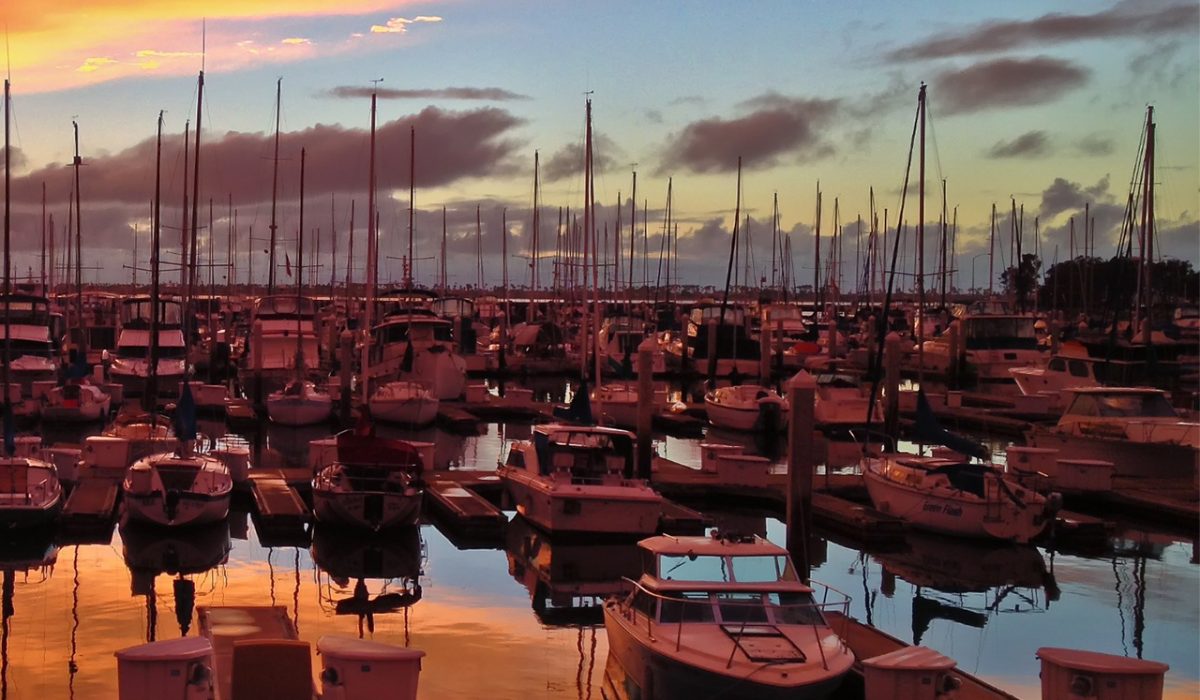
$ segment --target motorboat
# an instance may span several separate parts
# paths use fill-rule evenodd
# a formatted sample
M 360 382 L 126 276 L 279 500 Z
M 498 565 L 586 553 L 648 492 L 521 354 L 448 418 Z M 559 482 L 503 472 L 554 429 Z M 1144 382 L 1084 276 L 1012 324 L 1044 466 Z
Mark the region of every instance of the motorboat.
M 854 655 L 825 618 L 825 612 L 847 612 L 850 598 L 834 589 L 802 581 L 784 549 L 757 536 L 727 536 L 714 532 L 711 537 L 654 536 L 638 543 L 644 564 L 641 575 L 627 596 L 608 598 L 603 608 L 610 653 L 626 672 L 626 683 L 637 686 L 636 697 L 695 698 L 719 695 L 769 700 L 825 698 L 835 692 L 854 665 Z
M 1027 443 L 1034 447 L 1057 449 L 1062 459 L 1104 460 L 1114 464 L 1114 476 L 1158 476 L 1196 479 L 1200 469 L 1200 422 L 1183 420 L 1171 406 L 1164 391 L 1151 388 L 1077 387 L 1068 389 L 1073 398 L 1057 424 L 1049 427 L 1035 426 L 1026 433 Z
M 0 527 L 15 528 L 27 528 L 48 525 L 54 521 L 63 508 L 65 498 L 56 468 L 52 463 L 30 457 L 12 456 L 0 458 Z
M 424 427 L 434 423 L 438 415 L 439 400 L 428 388 L 416 381 L 399 380 L 382 383 L 371 394 L 368 401 L 368 406 L 371 417 L 377 420 L 417 427 Z
M 600 330 L 598 341 L 598 345 L 604 358 L 602 369 L 605 374 L 622 377 L 636 377 L 638 372 L 637 359 L 639 348 L 647 336 L 646 324 L 643 320 L 629 317 L 618 317 L 605 320 Z M 653 373 L 658 374 L 666 372 L 666 362 L 664 350 L 656 344 L 651 356 L 651 365 Z
M 536 374 L 551 374 L 564 372 L 578 364 L 578 353 L 568 352 L 566 333 L 562 327 L 552 321 L 544 320 L 517 324 L 511 328 L 511 339 L 506 342 L 510 349 L 505 360 L 505 366 L 511 369 Z M 498 346 L 505 343 L 506 339 L 498 337 L 496 350 L 500 350 Z
M 7 310 L 8 322 L 0 326 L 0 341 L 5 340 L 5 331 L 10 335 L 7 341 L 11 349 L 11 358 L 8 365 L 10 382 L 21 386 L 21 397 L 31 397 L 34 382 L 55 380 L 57 373 L 54 346 L 51 335 L 51 326 L 48 299 L 41 296 L 15 293 L 8 295 L 0 294 L 0 310 Z
M 192 452 L 189 441 L 182 441 L 177 451 L 152 454 L 137 460 L 127 470 L 122 486 L 125 515 L 129 521 L 172 527 L 207 524 L 224 520 L 228 515 L 233 486 L 233 478 L 226 463 L 211 455 Z
M 968 314 L 955 321 L 959 326 L 961 341 L 959 348 L 964 369 L 981 383 L 1013 383 L 1010 368 L 1028 366 L 1040 362 L 1042 355 L 1038 342 L 1034 316 L 1026 314 Z M 952 365 L 949 331 L 924 343 L 924 361 L 926 370 L 947 374 Z
M 635 430 L 637 426 L 637 410 L 639 398 L 639 388 L 637 382 L 607 382 L 596 387 L 591 394 L 591 403 L 594 411 L 602 422 L 624 429 Z M 655 387 L 651 403 L 653 412 L 658 412 L 667 406 L 667 393 L 665 387 Z
M 140 396 L 145 390 L 150 371 L 152 311 L 153 306 L 149 297 L 135 296 L 123 300 L 121 308 L 121 328 L 109 371 L 110 380 L 121 385 L 125 396 Z M 182 314 L 180 301 L 162 298 L 159 302 L 156 358 L 157 396 L 175 394 L 185 375 L 186 346 L 181 323 Z
M 332 413 L 333 402 L 332 397 L 313 382 L 297 377 L 287 384 L 284 388 L 269 395 L 266 403 L 268 416 L 272 422 L 289 426 L 302 426 L 318 424 L 327 421 Z
M 718 388 L 705 393 L 705 405 L 709 422 L 715 427 L 739 431 L 776 432 L 783 429 L 787 424 L 788 408 L 787 400 L 776 392 L 763 386 L 752 384 L 743 384 Z
M 40 409 L 42 420 L 54 423 L 88 423 L 103 420 L 109 415 L 111 404 L 111 396 L 97 386 L 85 381 L 69 381 L 64 384 L 49 389 L 42 396 Z
M 1070 398 L 1069 389 L 1076 387 L 1100 386 L 1094 367 L 1096 361 L 1086 357 L 1055 354 L 1046 359 L 1045 364 L 1009 368 L 1009 372 L 1023 395 L 1051 394 L 1060 402 L 1064 402 Z
M 346 526 L 374 531 L 416 525 L 419 519 L 424 487 L 422 479 L 423 463 L 416 447 L 405 441 L 376 437 L 371 431 L 360 430 L 339 432 L 336 441 L 336 458 L 330 463 L 321 467 L 313 481 L 313 499 L 314 515 L 321 524 Z
M 645 480 L 634 478 L 634 453 L 636 438 L 631 432 L 614 428 L 560 424 L 534 426 L 532 439 L 514 442 L 505 462 L 499 465 L 497 471 L 507 496 L 520 514 L 539 527 L 552 533 L 571 533 L 645 535 L 657 531 L 662 509 L 662 498 Z
M 261 297 L 255 304 L 252 314 L 251 328 L 258 327 L 262 333 L 251 338 L 244 356 L 245 362 L 239 369 L 239 382 L 244 387 L 251 387 L 260 380 L 264 394 L 281 390 L 297 377 L 310 380 L 317 378 L 320 355 L 317 328 L 317 303 L 309 297 L 289 294 Z
M 868 417 L 868 408 L 871 403 L 868 393 L 858 378 L 847 374 L 834 372 L 817 375 L 814 402 L 814 420 L 818 427 L 829 429 L 844 429 L 864 426 L 869 423 L 879 426 L 883 424 L 882 412 L 878 401 L 872 408 Z
M 958 459 L 890 453 L 864 458 L 862 471 L 870 498 L 877 510 L 902 519 L 913 527 L 951 535 L 1026 543 L 1039 536 L 1052 520 L 1062 500 L 1055 494 L 1046 497 L 1023 486 L 1010 476 L 990 465 Z
M 390 315 L 372 329 L 371 351 L 368 374 L 372 386 L 396 379 L 420 381 L 440 400 L 452 400 L 460 398 L 466 391 L 466 363 L 462 356 L 454 350 L 453 324 L 450 320 L 436 317 L 432 313 L 422 314 L 406 312 Z

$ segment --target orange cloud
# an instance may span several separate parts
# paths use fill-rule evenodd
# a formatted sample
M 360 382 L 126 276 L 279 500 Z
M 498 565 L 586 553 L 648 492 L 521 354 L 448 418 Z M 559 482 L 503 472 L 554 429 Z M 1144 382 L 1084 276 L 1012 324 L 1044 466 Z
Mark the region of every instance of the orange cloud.
M 268 62 L 288 62 L 316 56 L 318 41 L 294 34 L 295 27 L 271 37 L 272 20 L 285 19 L 292 21 L 320 17 L 360 17 L 399 10 L 414 0 L 343 0 L 335 4 L 324 0 L 212 0 L 200 8 L 190 0 L 160 0 L 152 4 L 137 0 L 80 0 L 64 11 L 48 10 L 44 0 L 5 0 L 5 12 L 12 73 L 21 92 L 43 92 L 72 88 L 146 73 L 187 74 L 200 69 L 201 21 L 208 20 L 206 65 L 210 71 L 231 71 Z M 322 54 L 344 52 L 361 45 L 348 36 L 341 41 L 319 42 Z M 432 21 L 437 18 L 420 17 L 411 21 Z
M 373 33 L 406 33 L 408 25 L 416 23 L 438 23 L 442 21 L 442 17 L 432 16 L 419 16 L 410 19 L 399 17 L 389 19 L 385 25 L 373 25 L 370 30 Z

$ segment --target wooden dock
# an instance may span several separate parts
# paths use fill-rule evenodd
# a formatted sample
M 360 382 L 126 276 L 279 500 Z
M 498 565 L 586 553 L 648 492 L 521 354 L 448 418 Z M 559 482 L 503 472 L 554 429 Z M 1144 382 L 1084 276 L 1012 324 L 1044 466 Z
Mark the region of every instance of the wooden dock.
M 863 669 L 862 661 L 910 646 L 906 643 L 880 630 L 837 612 L 824 613 L 832 628 L 841 638 L 856 656 L 853 671 L 843 688 L 851 692 L 849 697 L 862 697 Z M 1013 696 L 958 668 L 950 673 L 960 681 L 960 686 L 954 696 L 957 700 L 1018 700 Z M 857 688 L 846 688 L 851 683 L 857 684 Z
M 230 700 L 232 696 L 234 642 L 249 640 L 277 640 L 296 641 L 298 637 L 294 624 L 288 616 L 287 608 L 280 606 L 198 606 L 199 634 L 208 639 L 213 647 L 213 673 L 215 680 L 215 700 Z M 306 668 L 280 668 L 258 669 L 264 676 L 293 673 L 302 673 L 307 675 L 311 684 L 311 665 Z
M 425 491 L 425 503 L 429 512 L 437 518 L 439 524 L 473 540 L 494 538 L 497 543 L 502 542 L 504 529 L 508 521 L 506 516 L 492 503 L 478 494 L 465 482 L 448 479 L 436 479 L 428 482 Z
M 255 509 L 255 525 L 261 542 L 267 546 L 288 546 L 302 544 L 307 547 L 309 536 L 306 527 L 311 518 L 311 512 L 297 491 L 287 483 L 283 474 L 276 470 L 269 470 L 250 474 L 250 487 Z
M 480 419 L 474 414 L 456 406 L 443 403 L 439 403 L 436 421 L 439 428 L 456 434 L 467 435 L 477 435 L 480 431 L 479 427 Z
M 120 479 L 105 476 L 90 476 L 79 481 L 70 492 L 60 516 L 60 539 L 65 543 L 107 543 L 111 541 L 113 527 L 121 494 Z

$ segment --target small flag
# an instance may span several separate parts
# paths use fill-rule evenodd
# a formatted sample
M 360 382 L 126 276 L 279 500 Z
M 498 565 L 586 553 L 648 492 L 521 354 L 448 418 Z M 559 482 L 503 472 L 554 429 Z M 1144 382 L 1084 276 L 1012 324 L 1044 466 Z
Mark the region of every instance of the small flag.
M 197 421 L 196 416 L 196 406 L 190 388 L 190 383 L 185 377 L 180 398 L 175 410 L 175 427 L 176 437 L 182 441 L 196 440 Z

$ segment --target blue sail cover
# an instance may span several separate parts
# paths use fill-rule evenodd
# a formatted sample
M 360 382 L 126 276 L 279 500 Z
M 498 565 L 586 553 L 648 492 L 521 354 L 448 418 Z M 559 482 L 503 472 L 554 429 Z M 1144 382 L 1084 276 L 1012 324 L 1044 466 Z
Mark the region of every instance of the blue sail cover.
M 190 387 L 190 382 L 184 380 L 180 398 L 177 405 L 175 415 L 175 430 L 177 438 L 184 441 L 194 440 L 196 438 L 197 426 L 196 405 Z
M 919 442 L 941 445 L 965 455 L 976 457 L 982 460 L 987 460 L 991 458 L 990 450 L 985 446 L 969 437 L 946 430 L 941 426 L 928 401 L 922 388 L 918 393 L 916 418 L 914 432 L 914 436 Z
M 565 410 L 560 407 L 555 407 L 553 412 L 556 417 L 576 423 L 586 425 L 596 425 L 591 409 L 588 388 L 586 381 L 581 381 L 569 405 Z

